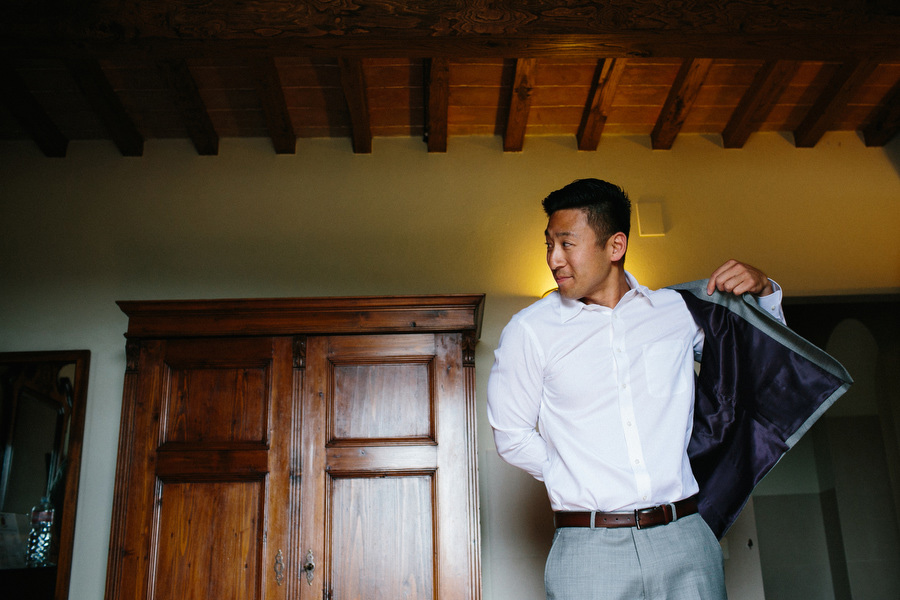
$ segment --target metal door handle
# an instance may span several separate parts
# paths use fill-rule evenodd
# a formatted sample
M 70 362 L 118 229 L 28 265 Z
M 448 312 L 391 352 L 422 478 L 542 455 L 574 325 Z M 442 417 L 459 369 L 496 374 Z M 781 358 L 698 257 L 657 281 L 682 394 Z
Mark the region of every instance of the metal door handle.
M 306 562 L 303 566 L 302 569 L 306 574 L 307 581 L 308 585 L 312 586 L 312 581 L 314 577 L 315 566 L 314 557 L 312 550 L 310 549 L 306 556 Z
M 275 572 L 275 576 L 278 587 L 282 585 L 284 580 L 284 569 L 283 554 L 280 548 L 277 553 L 275 558 L 275 562 L 273 568 Z

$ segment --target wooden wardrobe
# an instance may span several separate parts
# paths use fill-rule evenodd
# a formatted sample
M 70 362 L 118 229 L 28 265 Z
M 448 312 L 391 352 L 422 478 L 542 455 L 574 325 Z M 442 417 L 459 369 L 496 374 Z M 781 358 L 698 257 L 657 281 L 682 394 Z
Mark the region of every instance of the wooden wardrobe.
M 212 600 L 275 599 L 321 600 L 480 599 L 480 560 L 475 439 L 474 351 L 483 312 L 483 295 L 442 296 L 118 302 L 128 317 L 127 358 L 106 592 L 106 599 Z

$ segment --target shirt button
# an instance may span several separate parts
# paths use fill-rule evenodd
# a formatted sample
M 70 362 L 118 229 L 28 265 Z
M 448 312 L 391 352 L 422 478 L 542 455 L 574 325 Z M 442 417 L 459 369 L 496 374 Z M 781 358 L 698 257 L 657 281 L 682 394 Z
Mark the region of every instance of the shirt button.
M 641 461 L 639 460 L 641 459 L 635 459 L 635 461 L 634 461 L 636 465 L 639 465 Z
M 626 424 L 629 427 L 633 426 L 632 425 L 631 421 L 627 421 Z

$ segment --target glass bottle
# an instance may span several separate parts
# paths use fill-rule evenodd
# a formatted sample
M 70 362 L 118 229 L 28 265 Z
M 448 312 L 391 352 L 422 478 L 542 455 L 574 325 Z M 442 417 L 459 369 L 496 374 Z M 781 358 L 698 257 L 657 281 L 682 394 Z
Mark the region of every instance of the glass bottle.
M 52 528 L 55 510 L 49 498 L 45 495 L 38 504 L 31 510 L 31 529 L 28 539 L 26 555 L 26 567 L 34 567 L 52 566 L 51 557 Z

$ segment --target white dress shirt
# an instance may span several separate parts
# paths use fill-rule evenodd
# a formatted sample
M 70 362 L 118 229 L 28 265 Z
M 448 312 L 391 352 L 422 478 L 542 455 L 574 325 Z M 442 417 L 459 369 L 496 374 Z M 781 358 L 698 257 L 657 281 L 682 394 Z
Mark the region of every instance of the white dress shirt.
M 625 273 L 630 289 L 614 308 L 567 299 L 555 292 L 516 314 L 502 332 L 488 384 L 488 416 L 498 451 L 503 459 L 544 482 L 554 511 L 586 510 L 624 511 L 677 501 L 699 491 L 686 454 L 693 421 L 694 387 L 694 358 L 702 349 L 704 333 L 694 322 L 680 294 L 669 289 L 650 290 Z M 780 288 L 773 282 L 776 292 L 759 300 L 761 306 L 783 321 Z

